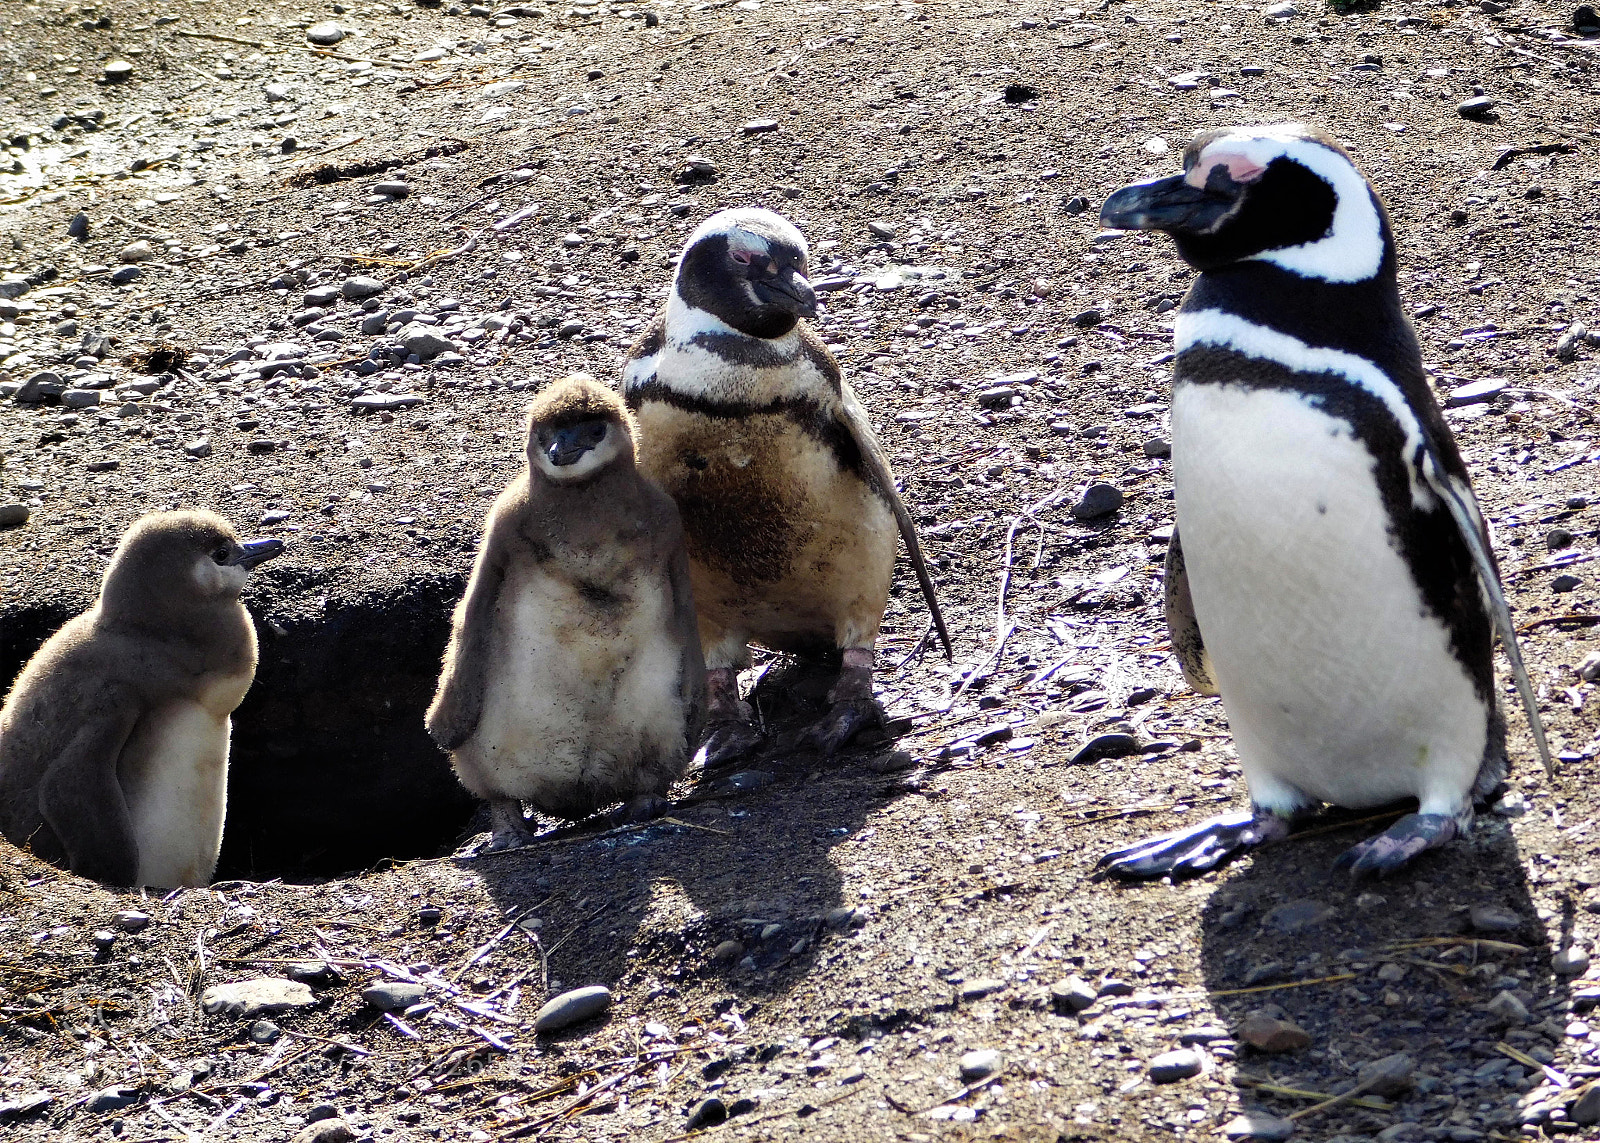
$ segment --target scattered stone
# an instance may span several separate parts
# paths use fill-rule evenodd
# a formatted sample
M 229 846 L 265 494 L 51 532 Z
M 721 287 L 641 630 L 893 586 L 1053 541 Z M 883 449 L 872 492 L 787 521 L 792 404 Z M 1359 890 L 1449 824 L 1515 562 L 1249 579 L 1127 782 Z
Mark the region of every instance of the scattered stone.
M 119 260 L 125 263 L 138 263 L 150 260 L 155 256 L 155 250 L 147 239 L 138 239 L 123 248 L 119 253 Z
M 1270 1141 L 1278 1143 L 1291 1137 L 1295 1129 L 1295 1123 L 1264 1111 L 1253 1110 L 1241 1113 L 1223 1127 L 1223 1136 L 1232 1140 Z
M 1591 1083 L 1582 1089 L 1576 1100 L 1567 1108 L 1567 1119 L 1582 1126 L 1590 1126 L 1600 1122 L 1600 1083 Z
M 1002 991 L 1008 986 L 1004 980 L 989 978 L 980 978 L 963 983 L 960 988 L 960 995 L 963 1000 L 975 1000 Z
M 1265 15 L 1270 18 L 1285 19 L 1300 15 L 1300 9 L 1293 3 L 1288 0 L 1272 4 L 1265 8 Z
M 1586 972 L 1590 965 L 1590 955 L 1580 946 L 1568 946 L 1553 956 L 1551 962 L 1551 970 L 1559 976 L 1580 976 Z
M 1104 483 L 1097 483 L 1089 486 L 1069 510 L 1075 518 L 1082 520 L 1096 519 L 1112 514 L 1120 508 L 1124 500 L 1123 494 L 1115 486 Z
M 1484 1006 L 1484 1010 L 1504 1024 L 1511 1025 L 1525 1024 L 1529 1017 L 1529 1012 L 1525 1004 L 1509 990 L 1502 990 Z
M 1573 322 L 1561 336 L 1558 340 L 1555 347 L 1555 353 L 1558 359 L 1565 361 L 1569 361 L 1575 358 L 1579 347 L 1583 342 L 1588 332 L 1587 327 L 1581 322 Z
M 780 122 L 775 119 L 758 119 L 744 122 L 740 128 L 741 132 L 746 135 L 760 134 L 776 131 L 780 128 Z
M 1052 985 L 1050 992 L 1052 1005 L 1058 1013 L 1080 1012 L 1094 1004 L 1097 998 L 1097 991 L 1079 976 L 1073 976 Z
M 267 83 L 264 88 L 265 97 L 269 103 L 286 101 L 290 99 L 290 91 L 287 85 L 280 83 Z
M 1362 1066 L 1358 1072 L 1357 1081 L 1368 1092 L 1386 1098 L 1400 1095 L 1412 1087 L 1416 1065 L 1412 1057 L 1403 1052 L 1389 1055 Z
M 303 303 L 306 307 L 324 309 L 336 303 L 341 298 L 341 287 L 333 285 L 324 285 L 312 288 L 305 293 Z M 325 316 L 319 312 L 316 317 Z
M 253 1022 L 248 1031 L 248 1037 L 251 1042 L 259 1044 L 269 1044 L 274 1042 L 282 1035 L 282 1029 L 270 1020 L 263 1019 Z
M 352 399 L 350 404 L 353 411 L 373 412 L 378 411 L 390 411 L 423 404 L 425 400 L 421 395 L 398 393 L 362 394 Z
M 339 43 L 347 36 L 345 32 L 337 23 L 330 21 L 324 21 L 312 25 L 306 29 L 306 38 L 315 44 L 327 46 Z
M 1489 96 L 1474 96 L 1459 103 L 1457 109 L 1460 116 L 1472 119 L 1483 119 L 1490 115 L 1496 107 L 1496 101 Z
M 99 390 L 79 389 L 75 388 L 65 390 L 60 397 L 62 404 L 70 408 L 87 408 L 97 406 L 101 403 L 102 394 Z
M 1165 439 L 1158 436 L 1144 441 L 1142 445 L 1143 455 L 1148 458 L 1167 458 L 1171 456 L 1171 443 Z
M 880 239 L 889 240 L 895 239 L 898 233 L 897 229 L 890 223 L 881 221 L 870 221 L 867 225 L 869 232 Z
M 1097 308 L 1089 308 L 1079 313 L 1072 318 L 1072 323 L 1080 328 L 1093 328 L 1103 323 L 1105 319 L 1103 311 Z
M 1246 1016 L 1237 1029 L 1237 1038 L 1264 1052 L 1275 1053 L 1299 1050 L 1311 1044 L 1311 1036 L 1305 1029 L 1292 1021 L 1278 1018 L 1257 1010 Z
M 864 926 L 871 915 L 861 907 L 841 906 L 830 910 L 824 915 L 824 921 L 832 929 L 843 931 Z
M 125 60 L 114 60 L 105 64 L 103 68 L 103 75 L 106 83 L 115 84 L 124 82 L 132 76 L 134 69 L 132 63 Z
M 20 1095 L 12 1099 L 0 1101 L 0 1121 L 16 1120 L 34 1115 L 44 1110 L 54 1103 L 54 1097 L 41 1092 L 34 1092 Z
M 1189 1047 L 1220 1041 L 1228 1041 L 1232 1039 L 1231 1034 L 1224 1028 L 1214 1025 L 1206 1025 L 1183 1032 L 1179 1037 L 1179 1041 L 1182 1046 Z
M 1140 753 L 1140 742 L 1134 735 L 1118 732 L 1100 734 L 1092 739 L 1077 751 L 1069 761 L 1070 764 L 1088 763 L 1113 758 L 1126 757 Z
M 310 989 L 305 984 L 284 979 L 264 977 L 210 986 L 201 995 L 201 1007 L 206 1013 L 248 1018 L 285 1012 L 315 1004 L 315 999 Z
M 1456 387 L 1449 392 L 1446 402 L 1447 407 L 1459 407 L 1492 400 L 1500 395 L 1507 386 L 1506 380 L 1497 378 L 1489 378 Z
M 595 985 L 568 991 L 548 1001 L 537 1013 L 534 1023 L 536 1033 L 543 1034 L 557 1031 L 604 1014 L 612 1005 L 612 994 L 606 986 Z
M 403 981 L 381 981 L 368 986 L 362 992 L 363 1001 L 383 1012 L 402 1011 L 421 1002 L 426 995 L 426 988 L 421 984 Z
M 999 1072 L 1003 1066 L 1003 1058 L 1000 1052 L 994 1049 L 978 1049 L 966 1053 L 959 1059 L 959 1073 L 962 1080 L 969 1083 L 984 1079 Z
M 1320 925 L 1337 914 L 1335 909 L 1315 900 L 1297 900 L 1276 906 L 1264 916 L 1263 925 L 1267 928 L 1286 934 L 1294 934 Z
M 137 1102 L 141 1094 L 138 1088 L 118 1085 L 102 1089 L 90 1097 L 85 1106 L 89 1112 L 101 1113 L 120 1110 Z
M 115 920 L 119 928 L 128 933 L 139 933 L 149 926 L 151 918 L 147 913 L 131 910 L 126 910 L 116 914 Z
M 349 1143 L 357 1137 L 354 1131 L 343 1119 L 331 1118 L 309 1123 L 293 1136 L 292 1143 Z
M 9 528 L 21 526 L 27 522 L 30 515 L 30 511 L 27 505 L 19 503 L 0 504 L 0 528 Z
M 183 446 L 184 452 L 193 458 L 203 458 L 211 456 L 213 452 L 213 447 L 208 437 L 200 437 Z
M 409 195 L 411 188 L 409 184 L 403 181 L 394 180 L 378 182 L 371 187 L 373 194 L 395 198 Z
M 1196 1049 L 1178 1049 L 1157 1056 L 1150 1062 L 1148 1072 L 1150 1080 L 1157 1084 L 1173 1083 L 1199 1074 L 1203 1069 L 1203 1058 Z
M 386 284 L 381 280 L 371 277 L 358 275 L 347 279 L 340 285 L 340 291 L 346 300 L 360 300 L 380 293 L 386 288 Z
M 1566 593 L 1574 590 L 1583 584 L 1582 578 L 1568 573 L 1564 573 L 1553 578 L 1550 585 L 1553 592 L 1558 593 Z
M 1003 410 L 1009 408 L 1017 394 L 1017 390 L 1011 386 L 997 386 L 979 392 L 976 396 L 976 400 L 980 407 L 992 410 Z
M 690 1110 L 685 1126 L 685 1131 L 692 1132 L 707 1127 L 719 1125 L 728 1118 L 728 1108 L 718 1097 L 709 1097 L 699 1102 Z
M 713 949 L 712 958 L 715 962 L 724 963 L 732 963 L 745 953 L 744 946 L 737 940 L 728 939 L 721 942 Z
M 69 237 L 80 239 L 87 237 L 90 227 L 90 218 L 84 211 L 78 211 L 70 221 L 67 230 Z
M 286 975 L 291 979 L 308 985 L 314 988 L 326 987 L 343 982 L 344 974 L 325 961 L 312 960 L 291 964 L 287 969 Z
M 399 340 L 409 354 L 416 354 L 420 360 L 426 362 L 444 353 L 460 351 L 457 343 L 439 333 L 432 327 L 418 323 L 413 323 L 402 329 L 399 334 Z
M 143 270 L 138 265 L 125 265 L 112 272 L 110 279 L 111 283 L 118 286 L 132 283 L 143 276 Z
M 1507 908 L 1497 905 L 1475 905 L 1469 911 L 1470 923 L 1475 930 L 1482 932 L 1514 932 L 1521 928 L 1522 920 L 1518 914 Z

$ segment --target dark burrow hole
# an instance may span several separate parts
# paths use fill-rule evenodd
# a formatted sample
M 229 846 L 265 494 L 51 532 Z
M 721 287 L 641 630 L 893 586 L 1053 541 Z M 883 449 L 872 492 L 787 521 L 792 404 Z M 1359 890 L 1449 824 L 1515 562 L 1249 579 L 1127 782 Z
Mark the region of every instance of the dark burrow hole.
M 302 581 L 288 568 L 253 579 L 245 600 L 256 622 L 261 655 L 254 684 L 233 717 L 227 817 L 216 879 L 304 880 L 358 873 L 382 862 L 438 855 L 456 842 L 476 807 L 423 726 L 423 715 L 433 695 L 454 605 L 464 588 L 463 576 L 419 576 L 347 599 L 321 597 L 316 583 Z M 59 603 L 39 603 L 0 610 L 0 676 L 8 686 L 34 651 L 78 610 Z

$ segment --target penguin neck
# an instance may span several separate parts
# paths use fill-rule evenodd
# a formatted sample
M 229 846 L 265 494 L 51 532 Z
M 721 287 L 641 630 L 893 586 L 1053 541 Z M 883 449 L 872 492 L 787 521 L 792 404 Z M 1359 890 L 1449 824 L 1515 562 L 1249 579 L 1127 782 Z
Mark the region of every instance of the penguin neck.
M 97 606 L 99 624 L 112 629 L 125 631 L 143 640 L 157 641 L 182 663 L 185 670 L 195 674 L 237 674 L 249 668 L 255 660 L 254 624 L 237 596 L 200 601 L 183 599 L 163 603 L 131 593 L 106 591 Z
M 676 283 L 668 299 L 666 314 L 667 333 L 670 341 L 688 341 L 699 335 L 718 337 L 735 336 L 763 342 L 781 341 L 794 335 L 800 320 L 792 314 L 766 307 L 756 307 L 736 296 L 732 285 L 717 291 L 706 289 L 692 279 Z
M 1387 371 L 1421 372 L 1420 349 L 1413 329 L 1403 310 L 1391 251 L 1375 276 L 1348 284 L 1303 276 L 1266 261 L 1243 261 L 1200 273 L 1181 306 L 1180 314 L 1218 309 L 1260 326 L 1289 335 L 1311 346 L 1332 348 L 1373 360 Z

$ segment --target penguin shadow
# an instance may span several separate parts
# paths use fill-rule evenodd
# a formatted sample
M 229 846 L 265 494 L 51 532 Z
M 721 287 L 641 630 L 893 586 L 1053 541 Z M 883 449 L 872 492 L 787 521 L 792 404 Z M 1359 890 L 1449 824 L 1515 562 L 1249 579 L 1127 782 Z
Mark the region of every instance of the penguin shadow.
M 602 983 L 625 995 L 672 998 L 687 983 L 710 983 L 746 999 L 780 995 L 806 975 L 830 940 L 863 922 L 867 912 L 845 898 L 833 848 L 848 843 L 871 814 L 900 792 L 878 760 L 893 746 L 883 734 L 867 735 L 830 761 L 798 744 L 805 727 L 827 709 L 826 693 L 837 673 L 837 665 L 774 659 L 750 696 L 769 735 L 761 751 L 738 765 L 711 772 L 693 768 L 673 790 L 670 807 L 650 822 L 615 825 L 605 815 L 543 831 L 532 845 L 497 853 L 459 853 L 457 863 L 477 875 L 507 917 L 524 908 L 541 921 L 537 932 L 552 995 L 566 988 Z M 570 1035 L 587 1035 L 593 1027 L 580 1025 Z
M 1203 976 L 1219 1023 L 1234 1037 L 1236 1082 L 1244 1105 L 1285 1117 L 1319 1102 L 1306 1092 L 1340 1095 L 1368 1079 L 1372 1086 L 1345 1103 L 1308 1114 L 1299 1131 L 1317 1138 L 1376 1136 L 1391 1143 L 1425 1139 L 1518 1137 L 1529 1090 L 1547 1082 L 1546 1065 L 1560 1070 L 1575 1092 L 1586 1082 L 1585 1067 L 1555 1057 L 1566 1036 L 1571 987 L 1552 967 L 1546 921 L 1560 943 L 1572 940 L 1575 909 L 1568 899 L 1558 926 L 1551 910 L 1541 919 L 1528 880 L 1529 856 L 1520 853 L 1506 819 L 1484 812 L 1470 837 L 1428 854 L 1386 881 L 1352 881 L 1332 866 L 1343 849 L 1388 824 L 1331 813 L 1284 842 L 1260 850 L 1251 862 L 1230 867 L 1203 910 L 1201 956 Z M 1409 1058 L 1410 1076 L 1387 1084 L 1368 1066 L 1399 1053 Z M 1305 1031 L 1272 1042 L 1276 1020 L 1288 1020 Z

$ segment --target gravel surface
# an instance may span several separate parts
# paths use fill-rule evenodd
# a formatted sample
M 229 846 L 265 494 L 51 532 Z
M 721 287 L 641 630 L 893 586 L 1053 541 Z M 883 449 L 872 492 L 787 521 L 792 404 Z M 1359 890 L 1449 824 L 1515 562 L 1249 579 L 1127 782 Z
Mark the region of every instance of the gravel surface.
M 163 897 L 109 893 L 0 846 L 0 1121 L 9 1137 L 48 1140 L 640 1139 L 1027 1140 L 1273 1138 L 1477 1141 L 1597 1130 L 1600 1038 L 1590 1042 L 1600 890 L 1593 644 L 1600 361 L 1600 38 L 1574 28 L 1570 6 L 1121 2 L 1086 10 L 1023 4 L 534 3 L 514 6 L 24 4 L 1 10 L 0 117 L 12 171 L 0 180 L 0 617 L 0 678 L 88 600 L 120 530 L 151 508 L 205 505 L 290 546 L 251 583 L 263 668 L 237 719 L 224 882 Z M 1190 277 L 1164 239 L 1098 232 L 1098 203 L 1123 182 L 1172 172 L 1182 140 L 1203 126 L 1286 119 L 1317 121 L 1347 143 L 1387 200 L 1402 240 L 1402 289 L 1489 516 L 1562 772 L 1548 788 L 1513 700 L 1511 787 L 1470 838 L 1377 886 L 1332 876 L 1336 853 L 1377 826 L 1329 817 L 1310 832 L 1192 883 L 1119 886 L 1090 876 L 1099 852 L 1244 799 L 1221 705 L 1185 690 L 1166 645 L 1158 576 L 1172 511 L 1165 418 L 1170 316 Z M 927 619 L 904 566 L 884 629 L 880 688 L 895 734 L 828 765 L 794 747 L 794 730 L 823 703 L 827 673 L 777 660 L 762 663 L 757 702 L 779 734 L 747 771 L 682 787 L 671 815 L 646 826 L 560 828 L 526 851 L 478 856 L 465 800 L 419 720 L 486 507 L 517 466 L 528 388 L 579 368 L 608 379 L 662 299 L 683 236 L 712 210 L 751 202 L 781 209 L 808 234 L 825 311 L 817 323 L 871 412 L 923 532 L 958 648 L 953 666 L 918 650 Z

